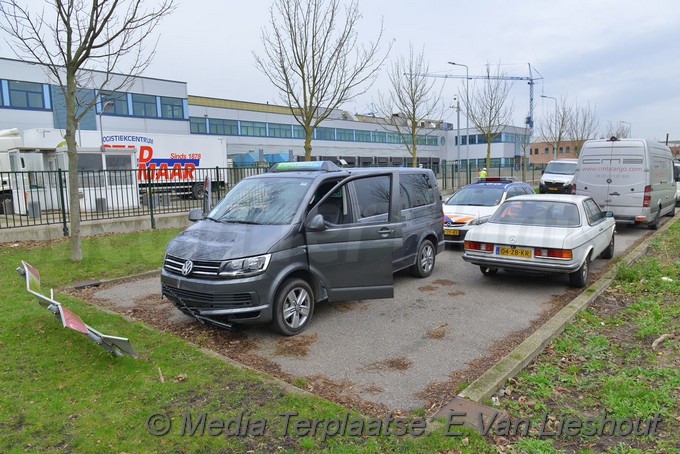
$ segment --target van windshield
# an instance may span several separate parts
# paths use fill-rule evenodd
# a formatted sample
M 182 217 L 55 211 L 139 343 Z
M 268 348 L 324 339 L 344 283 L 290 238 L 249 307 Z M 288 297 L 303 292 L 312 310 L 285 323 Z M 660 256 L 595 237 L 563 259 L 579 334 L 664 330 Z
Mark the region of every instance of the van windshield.
M 257 178 L 243 180 L 233 187 L 206 217 L 218 222 L 272 225 L 283 225 L 290 224 L 311 184 L 311 180 L 302 178 Z
M 564 162 L 550 162 L 546 168 L 545 173 L 555 174 L 572 175 L 575 173 L 577 165 L 576 163 Z

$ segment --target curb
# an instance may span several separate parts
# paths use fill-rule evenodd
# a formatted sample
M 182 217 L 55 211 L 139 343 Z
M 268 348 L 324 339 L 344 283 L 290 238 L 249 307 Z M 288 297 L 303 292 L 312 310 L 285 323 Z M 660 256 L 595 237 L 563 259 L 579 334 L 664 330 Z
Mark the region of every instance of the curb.
M 456 398 L 462 398 L 477 402 L 487 401 L 507 380 L 515 375 L 533 360 L 544 348 L 552 338 L 562 333 L 568 323 L 581 311 L 587 308 L 611 283 L 614 279 L 616 274 L 616 267 L 614 266 L 584 291 L 544 324 L 535 332 L 457 395 Z M 666 231 L 677 219 L 668 222 L 622 258 L 620 262 L 629 265 L 645 253 L 651 241 L 657 234 Z

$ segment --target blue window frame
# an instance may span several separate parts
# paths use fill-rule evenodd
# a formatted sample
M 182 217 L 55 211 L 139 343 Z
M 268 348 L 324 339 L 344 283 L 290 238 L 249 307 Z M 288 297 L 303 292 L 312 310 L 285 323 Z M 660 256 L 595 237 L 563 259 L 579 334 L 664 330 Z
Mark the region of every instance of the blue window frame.
M 348 129 L 336 128 L 336 140 L 345 141 L 354 141 L 354 130 L 350 129 Z
M 335 140 L 335 128 L 321 127 L 317 127 L 315 130 L 315 138 L 318 140 Z
M 190 133 L 195 134 L 207 134 L 207 119 L 198 117 L 190 117 Z
M 165 97 L 160 97 L 161 111 L 161 117 L 168 119 L 184 119 L 184 112 L 183 101 L 181 98 Z
M 372 141 L 376 143 L 386 143 L 387 141 L 387 133 L 384 131 L 374 131 L 373 134 L 373 139 Z
M 132 94 L 132 99 L 133 115 L 143 117 L 158 117 L 157 110 L 156 97 L 151 95 Z
M 128 105 L 127 94 L 122 92 L 106 92 L 102 91 L 100 94 L 100 110 L 107 103 L 111 102 L 111 107 L 102 114 L 106 115 L 129 115 L 129 107 Z
M 268 137 L 285 138 L 292 138 L 292 125 L 287 124 L 268 123 Z
M 293 125 L 293 138 L 300 139 L 305 139 L 306 136 L 304 128 L 300 125 Z
M 266 125 L 264 122 L 240 121 L 241 129 L 240 134 L 244 136 L 249 136 L 266 137 Z
M 355 135 L 355 141 L 360 142 L 371 142 L 371 133 L 370 131 L 360 130 L 356 130 L 354 131 Z
M 38 109 L 46 109 L 45 100 L 43 96 L 43 88 L 42 84 L 38 83 L 14 81 L 8 81 L 10 106 L 15 108 Z
M 234 120 L 216 119 L 209 118 L 208 120 L 209 130 L 208 128 L 209 134 L 220 135 L 239 135 L 238 126 L 238 121 Z

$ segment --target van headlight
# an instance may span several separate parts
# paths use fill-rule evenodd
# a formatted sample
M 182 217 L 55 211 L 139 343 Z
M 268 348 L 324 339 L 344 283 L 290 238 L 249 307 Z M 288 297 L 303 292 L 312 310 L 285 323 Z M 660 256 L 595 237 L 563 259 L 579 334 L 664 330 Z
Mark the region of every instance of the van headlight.
M 219 276 L 234 277 L 248 277 L 260 274 L 266 271 L 272 254 L 266 254 L 260 256 L 241 258 L 222 262 L 219 272 Z

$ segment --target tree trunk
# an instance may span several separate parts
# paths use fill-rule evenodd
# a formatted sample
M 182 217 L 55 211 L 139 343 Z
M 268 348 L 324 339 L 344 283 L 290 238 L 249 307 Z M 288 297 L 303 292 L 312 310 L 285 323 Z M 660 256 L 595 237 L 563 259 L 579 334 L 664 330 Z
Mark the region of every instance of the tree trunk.
M 313 130 L 306 128 L 305 129 L 305 133 L 306 131 L 305 138 L 304 146 L 305 154 L 305 161 L 311 161 L 311 156 L 312 148 L 311 144 L 313 132 Z
M 68 96 L 66 96 L 66 122 L 65 139 L 67 144 L 69 169 L 68 174 L 69 199 L 70 235 L 70 247 L 71 261 L 81 262 L 83 258 L 81 243 L 80 230 L 80 210 L 78 176 L 78 159 L 77 150 L 76 133 L 78 126 L 75 120 L 75 105 L 76 101 L 75 90 L 76 86 L 75 79 L 75 73 L 67 70 L 67 86 Z

